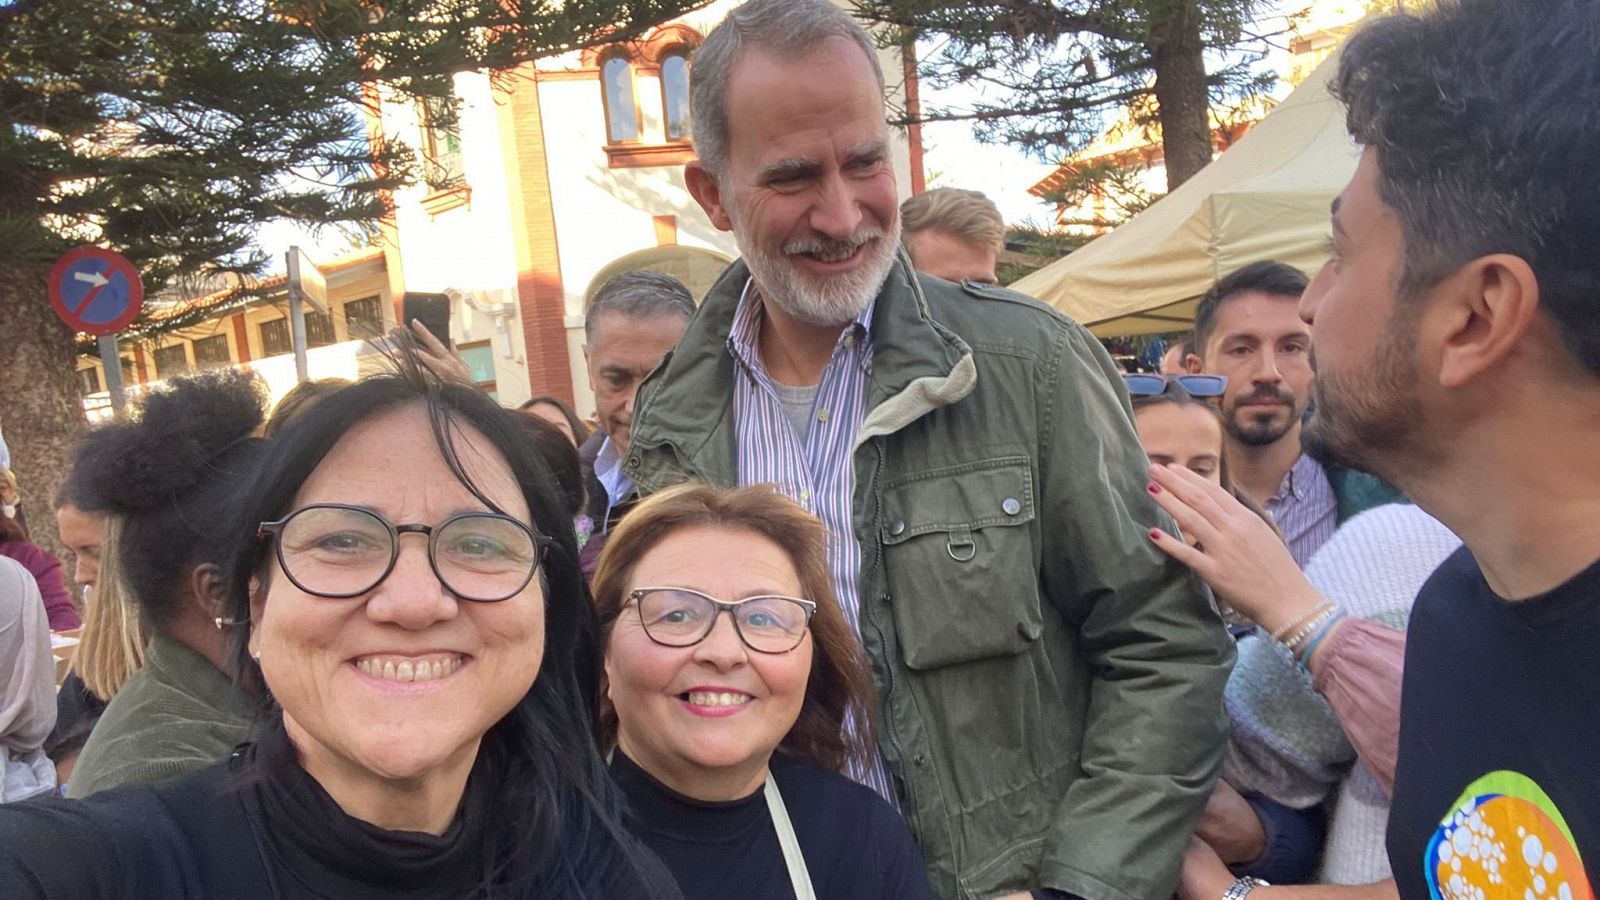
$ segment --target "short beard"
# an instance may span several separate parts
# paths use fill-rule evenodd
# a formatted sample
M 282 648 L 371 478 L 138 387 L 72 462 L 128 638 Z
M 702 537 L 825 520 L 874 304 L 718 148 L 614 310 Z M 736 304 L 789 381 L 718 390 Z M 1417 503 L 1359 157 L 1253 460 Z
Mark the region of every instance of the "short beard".
M 1398 313 L 1392 317 L 1383 343 L 1378 347 L 1367 373 L 1350 378 L 1330 369 L 1317 372 L 1318 396 L 1312 414 L 1302 430 L 1302 442 L 1305 452 L 1324 465 L 1358 470 L 1389 478 L 1402 449 L 1424 421 L 1424 413 L 1415 393 L 1418 369 L 1415 357 L 1408 352 L 1414 330 Z
M 1230 416 L 1225 422 L 1226 430 L 1231 438 L 1243 446 L 1254 447 L 1262 447 L 1274 444 L 1285 437 L 1292 429 L 1297 420 L 1290 407 L 1291 415 L 1281 424 L 1272 421 L 1240 423 L 1236 415 Z
M 1265 390 L 1258 390 L 1238 398 L 1224 416 L 1224 427 L 1230 437 L 1241 445 L 1249 447 L 1264 447 L 1274 444 L 1288 435 L 1299 421 L 1303 408 L 1292 393 L 1280 388 L 1276 389 L 1269 388 Z M 1283 402 L 1287 415 L 1281 424 L 1268 418 L 1264 421 L 1241 422 L 1239 414 L 1242 405 L 1249 400 L 1275 399 Z
M 806 276 L 788 258 L 771 256 L 747 241 L 736 217 L 732 216 L 736 241 L 745 262 L 762 292 L 763 298 L 797 320 L 819 326 L 839 326 L 859 318 L 879 293 L 893 266 L 900 241 L 900 224 L 897 216 L 890 230 L 863 229 L 845 241 L 819 240 L 789 243 L 782 248 L 785 255 L 867 246 L 865 257 L 854 271 L 818 282 Z

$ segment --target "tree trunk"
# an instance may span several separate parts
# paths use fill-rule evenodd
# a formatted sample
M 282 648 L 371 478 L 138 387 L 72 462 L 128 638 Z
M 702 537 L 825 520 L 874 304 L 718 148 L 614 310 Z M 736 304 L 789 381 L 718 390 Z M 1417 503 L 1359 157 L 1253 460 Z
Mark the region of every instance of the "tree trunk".
M 1168 191 L 1175 189 L 1209 163 L 1213 155 L 1208 119 L 1209 101 L 1198 13 L 1192 0 L 1174 0 L 1165 18 L 1152 24 L 1151 55 L 1155 77 L 1154 88 L 1162 134 Z
M 0 320 L 6 324 L 0 339 L 0 423 L 23 500 L 31 540 L 62 559 L 65 572 L 72 572 L 72 558 L 60 543 L 55 522 L 54 496 L 71 462 L 71 449 L 85 426 L 75 368 L 76 352 L 74 333 L 53 313 L 46 286 L 50 264 L 0 260 Z

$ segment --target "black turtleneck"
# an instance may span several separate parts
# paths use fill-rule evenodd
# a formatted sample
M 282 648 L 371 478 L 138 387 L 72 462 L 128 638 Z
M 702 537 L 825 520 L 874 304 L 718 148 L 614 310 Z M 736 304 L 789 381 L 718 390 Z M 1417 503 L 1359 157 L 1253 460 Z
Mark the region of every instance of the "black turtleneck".
M 477 896 L 472 887 L 483 884 L 492 866 L 494 842 L 488 832 L 490 790 L 481 753 L 468 781 L 458 814 L 443 834 L 386 830 L 347 815 L 323 788 L 296 761 L 292 747 L 282 729 L 272 729 L 251 751 L 255 758 L 242 767 L 246 773 L 240 784 L 240 797 L 278 897 L 381 898 L 420 900 L 453 896 Z
M 498 780 L 483 753 L 476 762 L 456 817 L 443 835 L 385 830 L 347 815 L 299 763 L 281 726 L 268 730 L 259 743 L 242 747 L 227 761 L 162 785 L 131 785 L 77 801 L 58 800 L 0 806 L 0 898 L 227 898 L 231 900 L 301 900 L 307 898 L 410 900 L 555 896 L 542 885 L 524 884 L 484 888 L 499 872 L 493 857 L 550 845 L 531 822 L 491 822 Z M 660 863 L 641 850 L 636 852 L 637 876 L 630 870 L 578 873 L 591 887 L 590 896 L 678 900 L 678 893 Z
M 628 803 L 628 826 L 665 862 L 687 900 L 784 900 L 794 895 L 775 830 L 761 789 L 742 799 L 726 802 L 695 801 L 666 787 L 619 751 L 612 758 L 612 772 Z M 818 900 L 922 900 L 931 896 L 920 855 L 903 820 L 880 796 L 847 778 L 793 757 L 775 755 L 769 766 L 789 812 Z

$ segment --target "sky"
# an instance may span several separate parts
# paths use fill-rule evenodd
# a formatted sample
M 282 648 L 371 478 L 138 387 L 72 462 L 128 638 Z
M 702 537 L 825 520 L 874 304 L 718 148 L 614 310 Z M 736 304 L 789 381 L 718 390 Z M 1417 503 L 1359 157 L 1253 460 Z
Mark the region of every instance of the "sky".
M 1039 162 L 1008 146 L 981 143 L 974 139 L 970 122 L 940 122 L 923 125 L 924 167 L 929 187 L 955 187 L 982 191 L 995 202 L 1007 224 L 1020 224 L 1029 219 L 1045 226 L 1053 220 L 1054 209 L 1026 191 L 1056 167 Z M 936 92 L 924 92 L 938 103 Z

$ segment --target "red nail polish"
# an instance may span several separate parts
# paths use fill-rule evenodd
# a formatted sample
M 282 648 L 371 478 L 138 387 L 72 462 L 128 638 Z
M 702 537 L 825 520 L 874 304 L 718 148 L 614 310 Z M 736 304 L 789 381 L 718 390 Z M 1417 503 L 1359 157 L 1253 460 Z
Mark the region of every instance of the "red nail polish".
M 1150 483 L 1147 487 L 1148 491 L 1153 494 L 1161 492 L 1160 486 L 1154 483 Z
M 1151 529 L 1148 536 L 1154 541 L 1158 541 L 1162 539 L 1162 532 L 1158 529 Z

